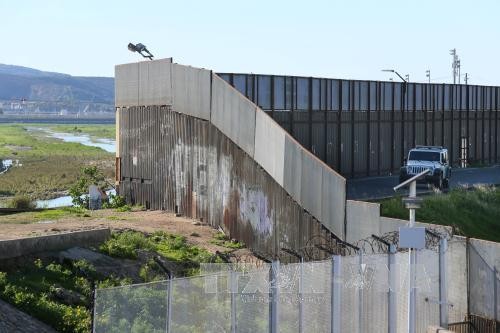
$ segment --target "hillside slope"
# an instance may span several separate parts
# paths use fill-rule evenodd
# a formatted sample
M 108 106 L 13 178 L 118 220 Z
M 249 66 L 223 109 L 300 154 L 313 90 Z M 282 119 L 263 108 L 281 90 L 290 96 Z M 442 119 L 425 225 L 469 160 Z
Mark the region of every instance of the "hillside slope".
M 58 73 L 40 71 L 35 69 L 18 66 L 0 64 L 0 100 L 18 100 L 25 99 L 29 101 L 56 102 L 86 102 L 114 104 L 114 78 L 106 77 L 81 77 Z

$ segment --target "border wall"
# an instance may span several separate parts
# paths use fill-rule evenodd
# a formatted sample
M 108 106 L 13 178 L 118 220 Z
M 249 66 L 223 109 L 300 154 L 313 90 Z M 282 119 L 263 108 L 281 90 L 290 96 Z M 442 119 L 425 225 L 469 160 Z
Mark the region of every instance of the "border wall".
M 131 203 L 139 203 L 151 209 L 164 209 L 205 221 L 216 228 L 221 227 L 232 237 L 243 241 L 254 250 L 274 254 L 282 248 L 298 250 L 310 239 L 321 234 L 326 239 L 345 239 L 345 180 L 303 147 L 258 107 L 216 75 L 207 70 L 173 64 L 169 59 L 116 66 L 117 154 L 117 178 L 120 193 Z
M 409 150 L 417 145 L 442 145 L 449 149 L 450 160 L 453 166 L 476 164 L 486 165 L 500 162 L 500 87 L 467 85 L 410 83 L 348 80 L 287 76 L 248 74 L 220 73 L 219 75 L 264 110 L 305 147 L 342 175 L 348 178 L 389 174 L 398 172 Z

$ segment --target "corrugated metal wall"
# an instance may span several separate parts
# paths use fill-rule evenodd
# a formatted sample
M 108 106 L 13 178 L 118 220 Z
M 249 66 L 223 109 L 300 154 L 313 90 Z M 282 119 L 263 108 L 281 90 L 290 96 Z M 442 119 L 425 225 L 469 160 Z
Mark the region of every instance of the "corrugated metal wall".
M 263 109 L 302 144 L 331 167 L 346 177 L 356 177 L 382 175 L 398 172 L 409 150 L 416 145 L 442 145 L 449 149 L 451 161 L 455 167 L 460 165 L 461 149 L 466 148 L 468 163 L 474 165 L 500 163 L 500 110 L 500 87 L 440 84 L 430 84 L 343 80 L 285 76 L 221 73 L 220 76 Z M 466 147 L 460 145 L 463 137 L 467 140 Z
M 292 199 L 278 183 L 270 176 L 249 156 L 208 121 L 175 112 L 166 106 L 138 107 L 134 106 L 117 108 L 120 132 L 120 178 L 119 193 L 125 196 L 127 202 L 141 204 L 151 209 L 162 209 L 176 212 L 189 217 L 201 219 L 214 227 L 222 227 L 231 237 L 244 242 L 249 247 L 270 257 L 279 254 L 281 247 L 298 251 L 306 245 L 308 241 L 316 236 L 322 236 L 321 239 L 332 239 L 333 235 Z

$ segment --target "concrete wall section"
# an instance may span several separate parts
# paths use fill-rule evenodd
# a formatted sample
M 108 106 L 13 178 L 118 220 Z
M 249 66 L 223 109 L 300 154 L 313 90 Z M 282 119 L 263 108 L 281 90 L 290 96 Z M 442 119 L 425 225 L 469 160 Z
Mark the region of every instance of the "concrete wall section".
M 283 187 L 297 202 L 301 203 L 301 186 L 302 164 L 302 154 L 303 148 L 295 143 L 295 141 L 288 136 L 285 139 L 284 173 L 284 183 Z
M 133 63 L 120 65 L 115 66 L 115 107 L 126 106 L 137 106 L 139 102 L 139 63 Z
M 255 143 L 254 160 L 260 165 L 275 179 L 277 183 L 283 186 L 284 182 L 284 165 L 285 143 L 286 131 L 280 126 L 269 116 L 259 109 L 257 109 L 256 112 L 255 137 Z
M 467 243 L 465 237 L 454 236 L 451 240 L 448 241 L 448 249 L 445 255 L 446 264 L 447 288 L 448 301 L 450 305 L 448 313 L 450 323 L 463 321 L 468 312 L 467 309 L 468 282 L 467 277 Z
M 173 110 L 187 115 L 206 120 L 210 120 L 211 71 L 176 64 L 172 64 L 172 71 L 173 103 Z M 157 105 L 168 105 L 168 103 L 156 104 Z
M 139 64 L 139 98 L 138 105 L 142 106 L 161 105 L 172 105 L 172 59 L 161 59 L 161 60 L 141 62 Z
M 212 94 L 211 121 L 217 128 L 234 142 L 250 156 L 254 158 L 256 105 L 242 95 L 217 75 L 213 75 L 212 90 Z
M 324 225 L 342 239 L 346 238 L 345 221 L 346 195 L 346 182 L 344 178 L 326 168 L 323 168 L 322 177 L 322 192 L 321 201 L 322 199 L 321 207 L 322 211 L 321 214 L 323 221 L 322 221 Z
M 304 149 L 301 149 L 302 169 L 301 167 L 300 188 L 301 192 L 300 197 L 300 202 L 303 207 L 314 216 L 315 216 L 322 222 L 326 222 L 322 215 L 322 211 L 321 207 L 322 203 L 322 176 L 323 170 L 320 161 L 310 156 Z
M 310 213 L 323 223 L 323 225 L 342 239 L 345 237 L 344 223 L 345 209 L 345 179 L 326 166 L 318 159 L 301 146 L 288 134 L 285 139 L 284 174 L 284 187 L 286 191 Z
M 470 243 L 481 257 L 484 259 L 485 263 L 492 268 L 496 268 L 500 272 L 500 243 L 478 239 L 471 238 Z
M 44 236 L 7 240 L 0 241 L 0 259 L 6 259 L 20 257 L 20 256 L 48 251 L 52 251 L 65 249 L 76 246 L 86 246 L 99 244 L 107 240 L 110 236 L 110 230 L 106 228 L 104 229 L 90 230 L 64 233 Z
M 353 242 L 370 237 L 372 235 L 381 235 L 380 228 L 380 205 L 376 203 L 372 203 L 359 201 L 347 200 L 346 206 L 347 226 L 347 242 Z

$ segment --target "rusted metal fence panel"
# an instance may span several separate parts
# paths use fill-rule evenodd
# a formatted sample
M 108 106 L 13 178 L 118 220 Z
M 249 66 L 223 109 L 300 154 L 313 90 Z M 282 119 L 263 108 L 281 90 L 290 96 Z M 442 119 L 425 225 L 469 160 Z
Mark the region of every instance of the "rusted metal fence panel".
M 209 122 L 175 112 L 166 106 L 120 108 L 120 161 L 121 177 L 119 192 L 130 204 L 140 204 L 152 209 L 164 209 L 190 217 L 200 219 L 216 228 L 222 227 L 230 237 L 243 241 L 248 247 L 268 256 L 278 255 L 282 247 L 300 251 L 306 246 L 308 241 L 316 236 L 331 240 L 334 236 L 290 197 L 286 191 L 247 154 Z

